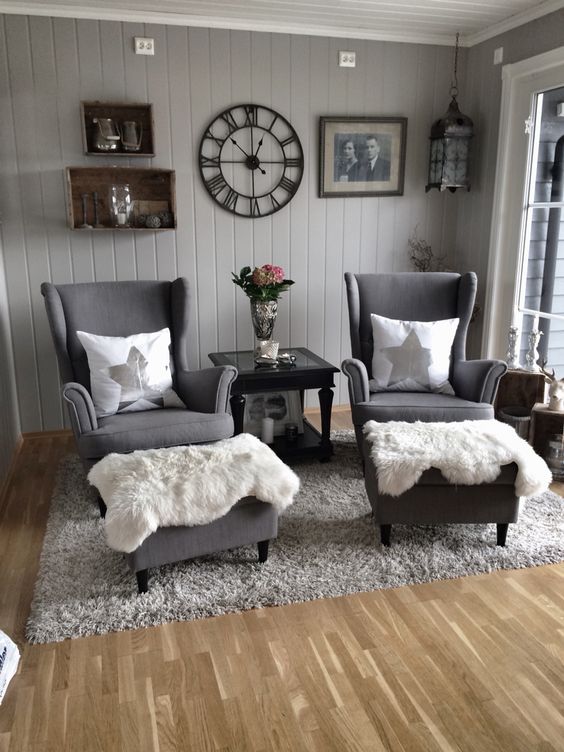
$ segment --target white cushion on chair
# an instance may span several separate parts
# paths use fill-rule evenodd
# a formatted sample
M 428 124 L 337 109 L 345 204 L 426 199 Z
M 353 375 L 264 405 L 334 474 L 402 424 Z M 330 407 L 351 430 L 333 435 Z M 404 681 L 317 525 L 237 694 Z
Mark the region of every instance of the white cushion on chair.
M 172 379 L 170 361 L 170 350 L 171 338 L 170 329 L 166 328 L 156 332 L 135 334 L 127 337 L 116 337 L 97 335 L 77 330 L 77 335 L 86 352 L 90 371 L 91 391 L 97 417 L 109 416 L 119 412 L 127 412 L 154 409 L 162 407 L 185 407 L 172 388 Z
M 369 384 L 371 392 L 385 391 L 434 392 L 454 394 L 454 390 L 448 380 L 452 346 L 459 322 L 459 318 L 425 322 L 397 320 L 371 313 L 374 346 L 372 362 L 372 378 Z

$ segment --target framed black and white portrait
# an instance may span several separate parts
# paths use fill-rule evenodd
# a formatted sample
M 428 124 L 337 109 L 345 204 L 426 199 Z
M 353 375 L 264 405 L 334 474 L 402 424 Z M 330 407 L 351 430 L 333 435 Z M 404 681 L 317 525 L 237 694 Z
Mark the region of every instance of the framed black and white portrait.
M 370 196 L 384 196 L 403 195 L 404 182 L 407 117 L 320 117 L 320 146 L 319 197 Z
M 303 434 L 303 415 L 299 391 L 287 391 L 283 392 L 273 392 L 246 394 L 244 418 L 244 431 L 260 437 L 262 428 L 262 419 L 268 417 L 274 420 L 274 436 L 284 435 L 286 424 L 290 423 L 298 425 L 298 434 Z

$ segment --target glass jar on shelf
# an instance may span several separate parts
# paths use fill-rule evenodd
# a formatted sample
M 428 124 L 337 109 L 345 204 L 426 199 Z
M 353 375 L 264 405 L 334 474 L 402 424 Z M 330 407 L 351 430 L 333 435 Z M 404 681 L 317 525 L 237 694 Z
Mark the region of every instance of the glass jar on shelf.
M 130 188 L 129 184 L 115 184 L 110 186 L 109 193 L 109 206 L 110 222 L 113 227 L 130 227 L 132 207 L 132 202 Z
M 555 434 L 548 442 L 547 452 L 545 458 L 548 466 L 551 471 L 555 481 L 564 481 L 564 435 L 560 434 Z

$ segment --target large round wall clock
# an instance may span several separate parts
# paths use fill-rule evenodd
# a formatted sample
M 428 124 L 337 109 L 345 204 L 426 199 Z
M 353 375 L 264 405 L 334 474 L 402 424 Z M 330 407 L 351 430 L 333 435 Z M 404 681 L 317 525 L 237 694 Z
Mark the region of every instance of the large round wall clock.
M 199 164 L 201 176 L 208 193 L 220 206 L 236 215 L 247 217 L 261 217 L 274 213 L 286 205 L 296 193 L 303 175 L 304 163 L 302 147 L 294 129 L 284 117 L 270 108 L 253 104 L 244 104 L 231 107 L 222 112 L 209 124 L 201 140 L 199 152 Z

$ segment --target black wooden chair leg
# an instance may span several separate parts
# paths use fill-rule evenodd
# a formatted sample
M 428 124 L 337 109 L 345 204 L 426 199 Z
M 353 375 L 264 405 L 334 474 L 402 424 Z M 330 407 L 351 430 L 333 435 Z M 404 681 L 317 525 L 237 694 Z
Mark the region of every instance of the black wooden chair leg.
M 98 495 L 98 504 L 101 518 L 105 518 L 107 509 L 107 507 L 105 503 L 100 495 Z
M 390 546 L 390 540 L 392 524 L 381 524 L 380 527 L 381 544 L 385 546 Z
M 148 592 L 148 569 L 144 569 L 136 572 L 136 575 L 138 587 L 139 594 Z
M 497 523 L 497 546 L 505 546 L 509 523 Z
M 257 543 L 258 549 L 258 559 L 260 563 L 264 563 L 267 560 L 268 556 L 269 540 L 264 540 L 266 541 L 261 541 Z

